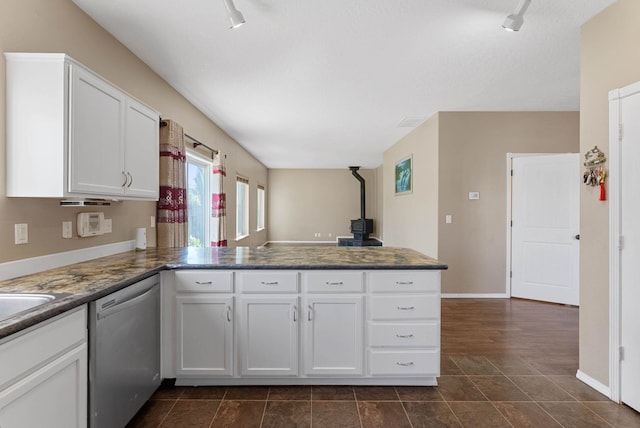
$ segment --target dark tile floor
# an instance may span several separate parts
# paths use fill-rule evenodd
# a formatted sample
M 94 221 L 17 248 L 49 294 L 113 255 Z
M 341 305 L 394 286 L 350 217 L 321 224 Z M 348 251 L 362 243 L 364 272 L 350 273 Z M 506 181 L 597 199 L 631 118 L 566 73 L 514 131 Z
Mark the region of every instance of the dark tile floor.
M 161 387 L 127 427 L 235 427 L 310 427 L 314 428 L 361 427 L 395 428 L 400 427 L 513 427 L 551 428 L 616 427 L 625 428 L 640 427 L 640 414 L 625 406 L 614 403 L 576 378 L 578 366 L 578 309 L 573 307 L 512 299 L 445 299 L 442 303 L 442 347 L 441 372 L 437 387 L 287 386 L 243 387 Z
M 161 387 L 128 426 L 133 427 L 315 427 L 383 427 L 388 428 L 405 427 L 640 427 L 640 415 L 625 406 L 617 405 L 576 379 L 574 370 L 567 368 L 566 358 L 555 359 L 551 357 L 543 362 L 520 357 L 443 356 L 442 372 L 438 387 L 320 386 L 222 387 Z

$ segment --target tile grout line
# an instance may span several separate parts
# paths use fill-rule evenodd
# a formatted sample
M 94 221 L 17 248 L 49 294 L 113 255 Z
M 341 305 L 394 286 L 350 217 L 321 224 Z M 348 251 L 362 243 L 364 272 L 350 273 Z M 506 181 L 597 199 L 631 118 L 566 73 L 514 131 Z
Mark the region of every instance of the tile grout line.
M 169 415 L 176 405 L 178 401 L 178 399 L 175 399 L 174 402 L 167 413 L 166 414 L 162 419 L 158 425 L 158 427 L 161 427 L 166 420 Z
M 410 427 L 413 428 L 413 424 L 408 414 L 403 401 L 400 397 L 396 386 L 393 387 L 397 397 L 400 402 L 401 405 L 409 423 Z
M 215 420 L 219 411 L 223 404 L 223 403 L 228 391 L 228 388 L 225 388 L 225 392 L 224 393 L 220 399 L 218 406 L 211 421 L 209 425 L 209 428 L 211 428 L 212 427 Z
M 269 396 L 271 392 L 272 387 L 270 386 L 268 389 L 267 393 L 267 397 L 265 398 L 263 411 L 259 427 L 262 427 L 266 413 L 267 409 L 268 402 L 269 400 Z

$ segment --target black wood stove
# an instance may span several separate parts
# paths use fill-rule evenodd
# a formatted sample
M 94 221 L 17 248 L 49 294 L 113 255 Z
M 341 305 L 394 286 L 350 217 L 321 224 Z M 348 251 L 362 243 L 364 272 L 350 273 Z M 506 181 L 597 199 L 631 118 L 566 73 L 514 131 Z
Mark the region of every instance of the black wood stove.
M 353 234 L 353 238 L 338 238 L 338 246 L 381 246 L 382 242 L 376 239 L 370 238 L 369 236 L 373 231 L 373 219 L 366 219 L 365 196 L 365 180 L 357 171 L 359 170 L 360 166 L 350 166 L 349 168 L 352 174 L 360 183 L 360 196 L 361 218 L 351 220 L 351 233 Z

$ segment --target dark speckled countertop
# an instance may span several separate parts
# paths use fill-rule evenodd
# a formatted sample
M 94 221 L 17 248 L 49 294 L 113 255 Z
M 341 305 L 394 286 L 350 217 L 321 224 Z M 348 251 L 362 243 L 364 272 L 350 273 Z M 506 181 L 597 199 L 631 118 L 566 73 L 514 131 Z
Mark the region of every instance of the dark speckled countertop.
M 166 269 L 287 269 L 304 270 L 327 269 L 359 269 L 363 270 L 382 269 L 418 270 L 433 269 L 440 270 L 447 269 L 447 265 L 413 250 L 400 248 L 386 247 L 238 247 L 234 248 L 207 248 L 151 249 L 127 252 L 70 265 L 0 282 L 0 292 L 41 293 L 63 293 L 67 295 L 0 322 L 0 339 L 69 310 L 104 296 Z

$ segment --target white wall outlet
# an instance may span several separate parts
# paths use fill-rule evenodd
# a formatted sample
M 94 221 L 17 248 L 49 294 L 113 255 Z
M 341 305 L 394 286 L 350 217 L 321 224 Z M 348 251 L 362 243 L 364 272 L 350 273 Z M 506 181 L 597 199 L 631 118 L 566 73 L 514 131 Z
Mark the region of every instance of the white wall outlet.
M 112 231 L 112 219 L 104 219 L 104 233 L 111 233 Z
M 72 221 L 63 221 L 62 224 L 62 236 L 64 239 L 68 239 L 72 238 L 72 229 L 73 231 Z
M 480 195 L 479 192 L 469 192 L 468 197 L 469 200 L 478 200 L 480 199 Z
M 15 224 L 14 227 L 15 240 L 15 244 L 27 244 L 28 242 L 28 225 L 26 224 Z
M 150 215 L 150 226 L 151 228 L 155 228 L 156 224 L 156 217 L 152 215 L 151 217 Z
M 332 237 L 332 233 L 328 233 L 328 237 L 331 238 Z
M 447 224 L 451 224 L 452 222 L 452 215 L 446 215 L 445 218 L 445 223 Z

